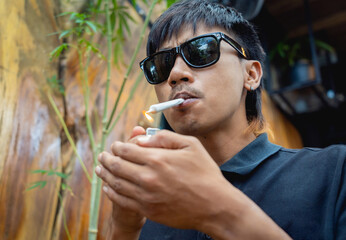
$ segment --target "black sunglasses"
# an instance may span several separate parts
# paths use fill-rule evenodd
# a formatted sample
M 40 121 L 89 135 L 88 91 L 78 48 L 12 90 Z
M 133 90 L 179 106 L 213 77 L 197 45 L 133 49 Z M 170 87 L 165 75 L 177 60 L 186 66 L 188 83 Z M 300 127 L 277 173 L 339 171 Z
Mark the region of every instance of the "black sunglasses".
M 143 71 L 149 84 L 158 84 L 167 80 L 175 62 L 177 54 L 180 54 L 184 60 L 190 67 L 197 68 L 202 68 L 210 66 L 216 63 L 220 57 L 220 43 L 222 39 L 233 47 L 243 58 L 247 59 L 247 55 L 243 47 L 231 38 L 223 33 L 221 32 L 217 32 L 198 36 L 191 39 L 174 48 L 160 51 L 146 58 L 140 62 L 140 67 Z

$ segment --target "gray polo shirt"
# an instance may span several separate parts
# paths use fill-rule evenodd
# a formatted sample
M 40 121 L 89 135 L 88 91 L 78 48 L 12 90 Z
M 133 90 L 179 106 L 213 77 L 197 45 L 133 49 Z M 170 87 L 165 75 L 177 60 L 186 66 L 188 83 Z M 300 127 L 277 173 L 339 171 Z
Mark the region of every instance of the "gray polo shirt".
M 262 134 L 231 159 L 220 167 L 226 179 L 250 198 L 283 229 L 295 240 L 320 239 L 326 240 L 338 239 L 336 240 L 346 239 L 346 145 L 334 145 L 323 149 L 313 148 L 306 148 L 295 150 L 284 148 L 269 142 L 266 134 Z M 180 240 L 211 239 L 208 235 L 194 230 L 175 229 L 148 220 L 142 230 L 140 240 Z

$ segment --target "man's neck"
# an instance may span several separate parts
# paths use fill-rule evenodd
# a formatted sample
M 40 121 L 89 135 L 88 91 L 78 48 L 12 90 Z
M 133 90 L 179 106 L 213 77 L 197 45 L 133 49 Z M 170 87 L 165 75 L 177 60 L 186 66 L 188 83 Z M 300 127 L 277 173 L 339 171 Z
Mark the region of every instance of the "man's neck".
M 217 130 L 207 135 L 201 136 L 196 136 L 201 142 L 205 148 L 218 165 L 220 166 L 234 156 L 256 138 L 254 134 L 245 130 L 237 131 L 219 131 Z

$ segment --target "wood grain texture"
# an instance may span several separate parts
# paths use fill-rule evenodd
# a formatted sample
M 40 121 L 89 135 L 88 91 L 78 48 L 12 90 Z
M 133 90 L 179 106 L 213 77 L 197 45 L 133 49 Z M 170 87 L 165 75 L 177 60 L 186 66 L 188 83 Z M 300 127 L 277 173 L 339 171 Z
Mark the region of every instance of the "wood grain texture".
M 41 176 L 29 174 L 31 170 L 42 168 L 52 168 L 59 169 L 60 147 L 59 131 L 56 122 L 51 118 L 49 108 L 42 94 L 47 77 L 55 72 L 56 65 L 47 61 L 51 47 L 58 44 L 57 39 L 48 37 L 48 33 L 56 31 L 56 25 L 47 19 L 52 19 L 54 8 L 49 1 L 0 1 L 0 15 L 2 20 L 0 24 L 1 33 L 0 38 L 0 97 L 1 101 L 0 108 L 0 137 L 1 141 L 0 148 L 0 199 L 1 203 L 0 210 L 0 239 L 49 239 L 52 231 L 57 201 L 57 187 L 59 179 L 50 177 L 46 187 L 39 191 L 25 192 L 29 183 L 42 180 Z

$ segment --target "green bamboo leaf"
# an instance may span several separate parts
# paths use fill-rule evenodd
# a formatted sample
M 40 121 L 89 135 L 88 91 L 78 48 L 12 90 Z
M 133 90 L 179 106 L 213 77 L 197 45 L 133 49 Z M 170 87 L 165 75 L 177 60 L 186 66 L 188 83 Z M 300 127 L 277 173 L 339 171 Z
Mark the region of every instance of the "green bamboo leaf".
M 75 23 L 77 23 L 81 25 L 83 25 L 85 23 L 84 19 L 81 19 L 79 18 L 75 20 Z
M 31 173 L 35 174 L 38 173 L 45 174 L 49 171 L 47 170 L 42 169 L 39 169 L 31 171 Z
M 128 19 L 133 22 L 136 22 L 136 20 L 132 17 L 128 11 L 124 11 L 123 13 L 127 19 Z
M 31 186 L 25 189 L 27 190 L 24 191 L 28 191 L 38 187 L 41 189 L 45 186 L 47 182 L 45 181 L 36 181 L 38 182 L 31 183 Z
M 47 34 L 47 36 L 51 36 L 60 34 L 60 32 L 55 32 Z
M 63 31 L 59 36 L 59 40 L 60 39 L 66 36 L 71 33 L 71 30 L 67 30 Z
M 116 0 L 112 0 L 113 6 L 114 9 L 118 8 L 118 5 Z
M 116 17 L 115 12 L 112 12 L 110 16 L 111 30 L 114 31 L 116 23 Z
M 121 11 L 119 14 L 119 24 L 124 27 L 125 27 L 126 30 L 129 35 L 131 32 L 130 28 L 128 24 L 129 21 L 135 22 L 134 18 L 131 17 L 129 13 L 125 11 Z
M 100 9 L 101 4 L 103 0 L 98 0 L 95 6 L 96 9 Z
M 66 174 L 61 172 L 55 172 L 55 176 L 56 175 L 64 179 L 67 179 L 69 175 Z
M 85 22 L 96 34 L 97 31 L 97 27 L 93 22 L 89 21 L 85 21 Z
M 334 47 L 333 47 L 327 43 L 321 40 L 315 39 L 315 42 L 316 46 L 322 49 L 324 49 L 330 52 L 334 52 L 335 51 Z
M 71 21 L 75 19 L 78 14 L 76 12 L 72 12 L 71 11 L 69 20 Z
M 67 49 L 68 48 L 68 44 L 64 43 L 62 44 L 53 50 L 50 54 L 50 59 L 52 60 L 54 58 L 58 58 L 63 50 Z
M 83 45 L 84 44 L 88 45 L 88 41 L 86 39 L 82 38 L 78 40 L 78 45 Z
M 167 0 L 167 8 L 168 8 L 177 1 L 175 0 Z
M 126 20 L 125 20 L 123 15 L 121 14 L 118 15 L 119 21 L 119 26 L 118 26 L 121 31 L 121 32 L 118 33 L 119 36 L 123 36 L 123 34 L 124 32 L 123 33 L 124 26 L 126 30 Z
M 75 12 L 63 12 L 63 13 L 56 15 L 59 17 L 72 14 L 73 13 Z
M 147 6 L 149 6 L 149 2 L 146 0 L 142 0 L 143 3 Z
M 47 183 L 47 181 L 41 181 L 41 184 L 40 189 L 42 189 Z

